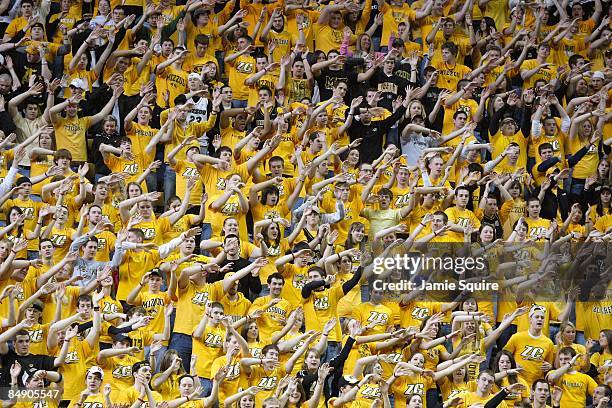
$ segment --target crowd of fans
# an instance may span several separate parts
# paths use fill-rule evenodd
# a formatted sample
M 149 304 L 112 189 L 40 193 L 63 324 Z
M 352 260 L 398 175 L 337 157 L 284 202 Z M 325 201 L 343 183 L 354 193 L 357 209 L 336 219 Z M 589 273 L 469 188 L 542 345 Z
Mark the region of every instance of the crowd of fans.
M 609 1 L 545 0 L 228 0 L 0 0 L 0 210 L 5 221 L 0 228 L 0 397 L 3 407 L 60 408 L 260 408 L 609 407 L 612 396 L 612 175 L 610 164 L 612 137 L 612 8 Z M 449 289 L 448 284 L 468 284 L 473 290 Z

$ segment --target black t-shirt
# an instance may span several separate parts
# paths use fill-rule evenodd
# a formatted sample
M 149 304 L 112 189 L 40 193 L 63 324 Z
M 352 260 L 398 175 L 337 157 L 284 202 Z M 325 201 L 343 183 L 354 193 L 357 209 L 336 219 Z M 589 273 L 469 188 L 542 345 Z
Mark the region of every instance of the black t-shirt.
M 357 72 L 353 71 L 347 71 L 346 69 L 332 70 L 328 68 L 324 68 L 316 79 L 319 90 L 321 102 L 332 98 L 333 94 L 333 90 L 338 81 L 342 80 L 347 83 L 350 91 L 352 86 L 357 86 Z
M 376 88 L 378 91 L 382 92 L 382 98 L 377 105 L 383 107 L 392 112 L 393 110 L 393 101 L 400 95 L 405 96 L 405 91 L 408 81 L 394 74 L 390 76 L 384 73 L 382 69 L 378 69 L 371 79 L 370 82 L 371 86 Z
M 10 387 L 11 378 L 10 373 L 10 369 L 15 361 L 19 361 L 23 371 L 24 369 L 29 371 L 34 370 L 56 371 L 56 367 L 54 365 L 55 358 L 51 356 L 30 354 L 26 356 L 19 356 L 13 349 L 9 349 L 9 351 L 5 354 L 0 355 L 0 362 L 2 369 L 0 379 L 0 387 Z M 24 387 L 24 386 L 21 374 L 18 378 L 19 387 Z
M 495 239 L 502 238 L 503 238 L 503 227 L 498 214 L 497 213 L 492 217 L 488 217 L 487 215 L 483 215 L 482 222 L 483 225 L 489 225 L 494 229 L 495 233 Z

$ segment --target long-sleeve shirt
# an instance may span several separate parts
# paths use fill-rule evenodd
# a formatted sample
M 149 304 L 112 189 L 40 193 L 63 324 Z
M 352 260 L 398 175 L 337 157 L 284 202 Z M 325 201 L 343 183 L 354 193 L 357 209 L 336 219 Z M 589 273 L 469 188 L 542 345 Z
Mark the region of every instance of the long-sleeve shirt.
M 78 280 L 78 285 L 82 287 L 86 286 L 97 277 L 98 270 L 108 266 L 116 267 L 120 264 L 124 250 L 121 246 L 120 241 L 117 241 L 112 259 L 108 262 L 104 262 L 93 260 L 88 260 L 79 256 L 76 261 L 72 276 L 80 276 L 84 279 Z M 77 251 L 90 240 L 90 236 L 86 234 L 75 239 L 70 248 L 71 252 Z
M 404 115 L 406 108 L 402 106 L 386 119 L 379 121 L 375 121 L 365 124 L 355 119 L 352 123 L 348 130 L 349 135 L 351 142 L 359 138 L 364 139 L 359 147 L 360 157 L 363 163 L 371 163 L 379 157 L 383 151 L 384 138 L 391 127 Z
M 16 177 L 17 173 L 18 173 L 18 169 L 12 166 L 11 166 L 6 176 L 3 181 L 0 185 L 0 196 L 1 196 L 5 194 L 11 189 Z

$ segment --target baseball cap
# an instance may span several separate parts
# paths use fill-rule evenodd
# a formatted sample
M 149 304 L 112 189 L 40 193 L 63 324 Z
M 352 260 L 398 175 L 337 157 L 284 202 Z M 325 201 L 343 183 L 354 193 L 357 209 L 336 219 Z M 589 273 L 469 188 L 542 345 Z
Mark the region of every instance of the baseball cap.
M 24 369 L 22 376 L 22 381 L 25 385 L 27 382 L 27 381 L 31 379 L 38 370 L 36 367 L 28 367 Z
M 189 80 L 194 79 L 200 80 L 201 78 L 199 74 L 195 73 L 190 73 L 188 76 L 188 78 Z
M 113 337 L 113 342 L 127 342 L 131 347 L 132 343 L 132 339 L 128 336 L 124 334 L 119 334 L 114 336 Z
M 162 274 L 160 270 L 158 269 L 160 268 L 152 268 L 154 269 L 150 270 L 150 274 L 153 275 L 160 277 L 162 277 Z
M 83 90 L 86 88 L 85 83 L 82 79 L 78 78 L 74 78 L 70 83 L 69 86 L 75 87 Z
M 359 381 L 356 377 L 348 375 L 341 376 L 338 382 L 338 388 L 340 389 L 345 386 L 349 385 L 352 386 L 356 385 L 360 382 Z
M 38 300 L 35 300 L 29 307 L 33 308 L 41 312 L 43 311 L 44 306 L 42 302 Z
M 99 375 L 101 380 L 103 380 L 104 376 L 104 373 L 102 369 L 98 366 L 91 366 L 87 371 L 86 375 L 90 374 L 97 374 Z
M 27 177 L 23 176 L 23 177 L 18 178 L 15 184 L 17 185 L 15 186 L 19 186 L 25 183 L 30 183 L 31 185 L 31 180 Z
M 534 304 L 535 305 L 532 305 L 529 311 L 529 317 L 531 318 L 537 312 L 544 312 L 547 310 L 542 306 L 538 305 Z
M 592 78 L 605 79 L 605 76 L 603 72 L 601 71 L 595 71 L 592 76 Z

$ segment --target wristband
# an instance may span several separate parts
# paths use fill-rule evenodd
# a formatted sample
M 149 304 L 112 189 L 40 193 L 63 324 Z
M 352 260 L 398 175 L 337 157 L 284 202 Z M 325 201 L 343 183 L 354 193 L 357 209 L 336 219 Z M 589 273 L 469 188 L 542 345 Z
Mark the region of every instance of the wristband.
M 144 400 L 139 397 L 139 398 L 136 399 L 143 404 L 145 403 L 145 400 Z
M 100 307 L 98 306 L 96 307 L 94 307 L 93 310 L 96 311 L 100 311 Z

